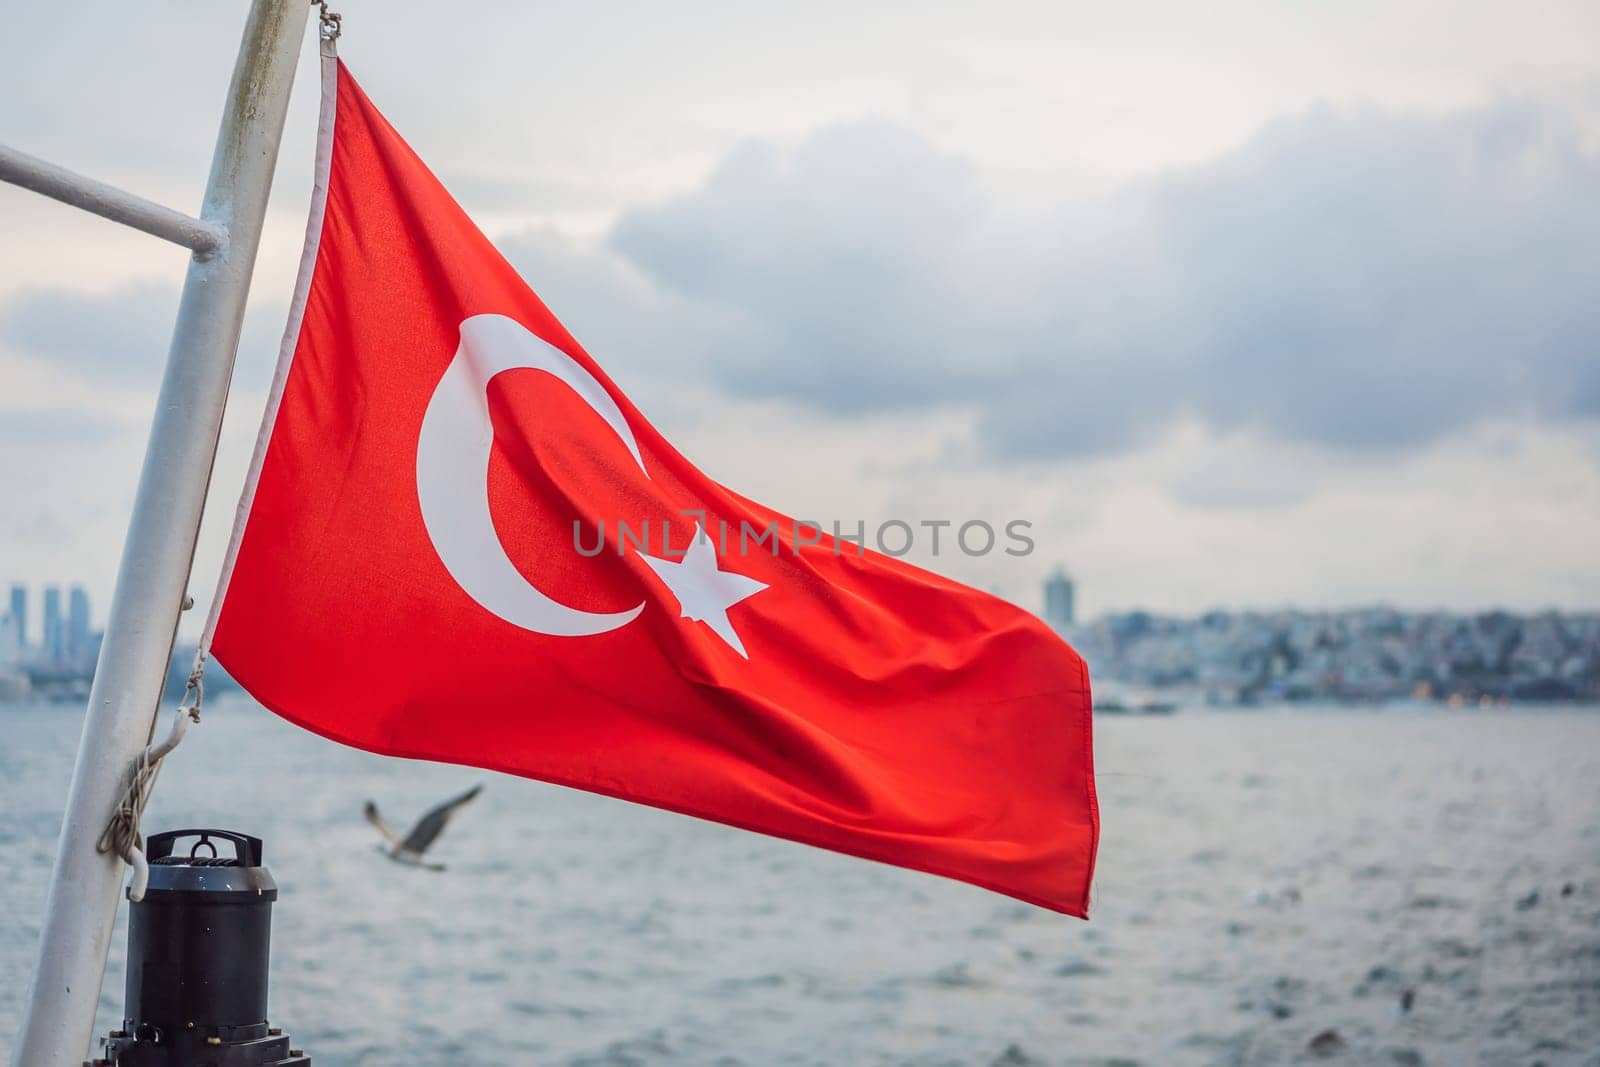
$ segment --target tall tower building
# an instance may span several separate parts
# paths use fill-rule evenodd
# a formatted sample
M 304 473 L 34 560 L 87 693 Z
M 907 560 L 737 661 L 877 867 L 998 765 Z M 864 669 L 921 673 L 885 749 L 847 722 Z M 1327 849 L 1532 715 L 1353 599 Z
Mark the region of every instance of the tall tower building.
M 90 640 L 90 610 L 88 594 L 82 585 L 73 585 L 69 592 L 65 644 L 65 657 L 74 664 L 79 664 L 88 656 Z
M 10 588 L 9 605 L 9 614 L 14 626 L 16 640 L 21 650 L 26 651 L 27 647 L 27 595 L 26 586 L 15 582 Z
M 49 585 L 44 591 L 42 622 L 43 626 L 41 646 L 47 663 L 57 664 L 62 661 L 65 652 L 64 643 L 65 635 L 61 607 L 61 591 L 59 587 Z
M 1073 582 L 1060 567 L 1045 583 L 1045 620 L 1054 626 L 1071 626 L 1075 621 L 1075 587 Z

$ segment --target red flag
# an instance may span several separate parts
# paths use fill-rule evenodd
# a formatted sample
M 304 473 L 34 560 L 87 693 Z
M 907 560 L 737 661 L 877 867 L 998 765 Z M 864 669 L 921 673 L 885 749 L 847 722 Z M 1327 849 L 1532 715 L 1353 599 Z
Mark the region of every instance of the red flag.
M 1000 600 L 791 520 L 711 481 L 664 440 L 488 242 L 340 66 L 328 66 L 316 201 L 285 349 L 227 567 L 211 649 L 257 700 L 289 720 L 341 742 L 384 754 L 480 766 L 575 787 L 977 884 L 1053 909 L 1085 916 L 1097 839 L 1088 676 L 1082 660 L 1035 616 Z M 800 439 L 792 462 L 809 461 Z

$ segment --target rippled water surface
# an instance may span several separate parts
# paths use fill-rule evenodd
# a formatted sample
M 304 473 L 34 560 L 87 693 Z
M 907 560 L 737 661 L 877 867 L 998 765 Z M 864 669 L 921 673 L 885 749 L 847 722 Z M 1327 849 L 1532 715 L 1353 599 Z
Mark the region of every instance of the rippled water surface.
M 1600 712 L 1186 712 L 1170 719 L 1105 719 L 1096 725 L 1104 840 L 1093 920 L 1085 924 L 975 889 L 592 796 L 470 770 L 382 759 L 323 742 L 240 700 L 217 702 L 162 776 L 145 829 L 210 823 L 262 835 L 282 895 L 275 914 L 272 1014 L 321 1065 L 434 1064 L 1206 1064 L 1600 1064 Z M 15 1035 L 50 863 L 81 719 L 74 710 L 0 709 L 0 1049 Z M 446 873 L 402 869 L 377 854 L 359 808 L 371 796 L 395 823 L 478 780 L 487 788 L 435 848 Z M 107 1031 L 121 1012 L 123 939 L 120 923 L 98 1026 Z

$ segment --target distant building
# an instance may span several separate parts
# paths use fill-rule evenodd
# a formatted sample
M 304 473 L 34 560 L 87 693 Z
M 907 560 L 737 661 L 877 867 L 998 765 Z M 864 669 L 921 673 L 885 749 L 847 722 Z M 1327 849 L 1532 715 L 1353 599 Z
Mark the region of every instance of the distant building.
M 1045 620 L 1053 626 L 1072 626 L 1075 621 L 1075 587 L 1073 581 L 1059 568 L 1045 583 Z
M 14 626 L 16 640 L 23 651 L 27 650 L 27 594 L 26 587 L 18 582 L 10 587 L 9 608 L 9 616 Z
M 18 637 L 16 624 L 12 615 L 8 612 L 0 617 L 0 674 L 15 670 L 20 665 L 23 651 Z
M 69 592 L 65 642 L 65 658 L 75 665 L 80 665 L 89 658 L 91 638 L 90 631 L 90 610 L 88 594 L 82 585 L 73 585 Z
M 65 632 L 61 601 L 61 591 L 59 587 L 49 586 L 44 589 L 43 610 L 43 628 L 41 645 L 46 662 L 54 665 L 62 662 L 65 652 Z

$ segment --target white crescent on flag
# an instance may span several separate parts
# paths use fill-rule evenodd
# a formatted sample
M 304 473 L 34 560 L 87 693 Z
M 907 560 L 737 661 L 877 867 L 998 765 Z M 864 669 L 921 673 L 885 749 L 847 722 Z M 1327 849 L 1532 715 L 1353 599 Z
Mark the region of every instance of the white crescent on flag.
M 583 366 L 509 317 L 485 313 L 462 321 L 460 346 L 433 393 L 424 416 L 417 447 L 417 490 L 424 526 L 441 561 L 462 590 L 495 616 L 524 629 L 553 636 L 588 636 L 608 632 L 631 622 L 644 609 L 644 602 L 619 613 L 597 613 L 576 609 L 555 601 L 525 579 L 506 554 L 493 523 L 488 494 L 487 473 L 494 437 L 487 396 L 488 383 L 498 374 L 519 368 L 545 371 L 568 386 L 617 434 L 648 478 L 634 435 L 614 400 Z

